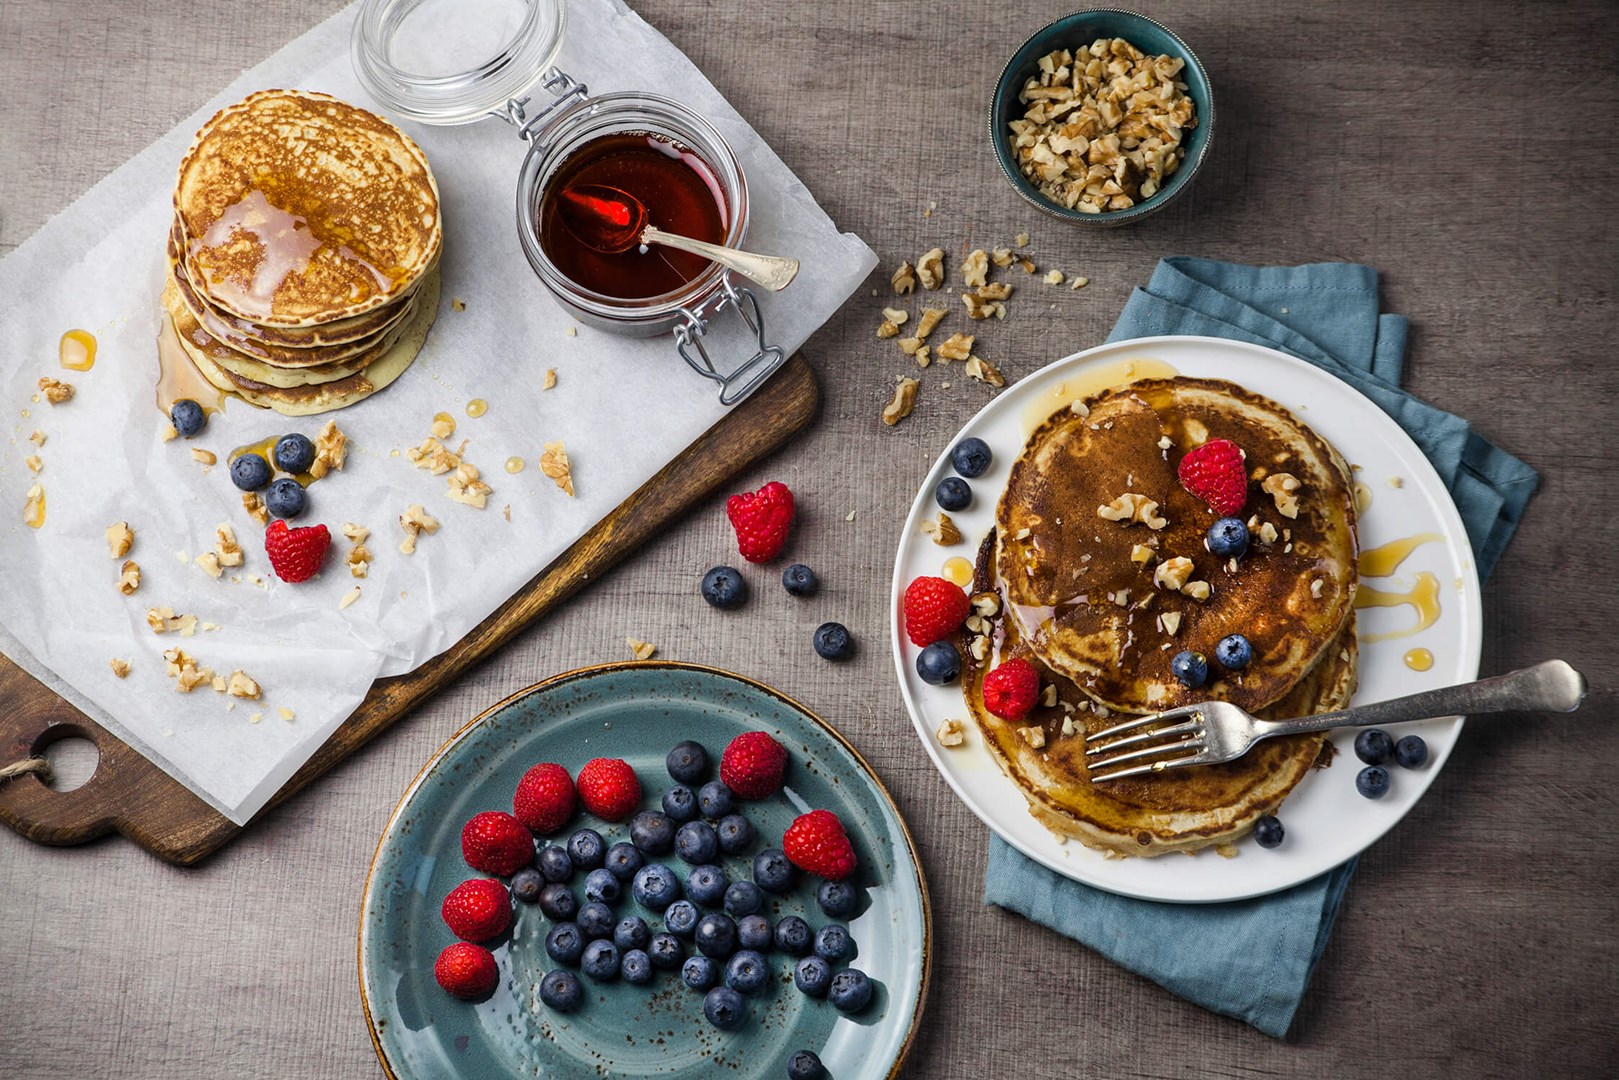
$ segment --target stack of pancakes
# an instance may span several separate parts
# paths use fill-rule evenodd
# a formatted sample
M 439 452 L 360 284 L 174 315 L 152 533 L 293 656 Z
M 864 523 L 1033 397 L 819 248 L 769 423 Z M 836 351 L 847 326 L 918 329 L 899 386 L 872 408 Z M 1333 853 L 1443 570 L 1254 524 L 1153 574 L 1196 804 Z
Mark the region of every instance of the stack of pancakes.
M 387 121 L 324 94 L 266 89 L 220 111 L 201 128 L 180 165 L 167 250 L 170 270 L 162 301 L 180 343 L 202 374 L 219 389 L 288 415 L 310 415 L 348 406 L 384 388 L 412 364 L 436 316 L 439 296 L 437 263 L 443 239 L 438 190 L 426 158 L 414 142 Z
M 1282 406 L 1224 381 L 1173 377 L 1130 383 L 1055 414 L 1034 431 L 1014 467 L 997 510 L 997 527 L 980 549 L 974 591 L 998 593 L 1001 603 L 990 632 L 993 647 L 980 662 L 969 659 L 964 685 L 969 705 L 995 757 L 1022 789 L 1036 817 L 1055 831 L 1117 855 L 1153 855 L 1229 844 L 1275 810 L 1311 767 L 1331 754 L 1321 734 L 1266 740 L 1235 762 L 1092 784 L 1083 737 L 1129 718 L 1203 700 L 1227 700 L 1263 717 L 1284 718 L 1344 707 L 1354 689 L 1357 652 L 1353 612 L 1357 549 L 1352 481 L 1341 456 Z M 1211 555 L 1203 539 L 1216 514 L 1178 484 L 1176 467 L 1183 453 L 1215 437 L 1229 439 L 1244 450 L 1249 484 L 1243 513 L 1253 538 L 1245 556 L 1236 562 Z M 987 670 L 1013 656 L 1030 660 L 1057 697 L 1014 724 L 986 711 L 980 689 Z M 1207 582 L 1213 590 L 1204 601 L 1153 582 L 1157 565 L 1175 556 L 1192 560 L 1190 580 Z M 1128 492 L 1154 500 L 1167 524 L 1112 520 L 1097 513 Z M 1210 682 L 1193 691 L 1174 679 L 1169 662 L 1182 649 L 1210 656 Z M 1235 632 L 1251 641 L 1254 660 L 1241 672 L 1224 671 L 1213 659 L 1216 642 Z M 1284 516 L 1261 482 L 1283 472 L 1298 480 L 1296 517 Z

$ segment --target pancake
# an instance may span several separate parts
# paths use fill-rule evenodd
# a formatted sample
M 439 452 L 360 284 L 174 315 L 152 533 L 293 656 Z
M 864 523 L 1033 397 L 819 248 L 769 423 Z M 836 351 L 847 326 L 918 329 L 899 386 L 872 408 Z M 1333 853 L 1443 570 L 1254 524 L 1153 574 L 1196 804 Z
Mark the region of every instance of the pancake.
M 1284 698 L 1341 638 L 1351 616 L 1356 580 L 1355 516 L 1349 471 L 1335 451 L 1282 406 L 1225 381 L 1172 377 L 1142 381 L 1101 393 L 1076 410 L 1062 409 L 1034 431 L 1013 468 L 997 509 L 996 576 L 1030 654 L 1113 712 L 1146 713 L 1216 697 L 1256 712 Z M 1243 516 L 1254 535 L 1246 557 L 1233 564 L 1208 553 L 1203 537 L 1216 515 L 1179 485 L 1175 470 L 1182 453 L 1210 438 L 1229 438 L 1245 451 L 1250 484 Z M 1255 658 L 1245 670 L 1233 676 L 1211 661 L 1211 683 L 1189 691 L 1171 675 L 1170 660 L 1181 649 L 1195 649 L 1211 656 L 1217 640 L 1237 631 L 1250 638 Z M 1159 564 L 1174 557 L 1191 560 L 1187 580 L 1212 586 L 1206 601 L 1154 582 Z M 1129 492 L 1153 500 L 1164 523 L 1108 519 L 1097 512 Z M 1260 481 L 1284 472 L 1298 479 L 1296 518 L 1284 517 Z M 1266 525 L 1275 529 L 1274 541 L 1260 539 Z M 1166 627 L 1165 614 L 1179 617 L 1179 626 Z
M 266 89 L 218 112 L 200 129 L 180 165 L 174 199 L 190 281 L 218 308 L 263 327 L 308 327 L 358 316 L 395 302 L 426 273 L 437 254 L 442 235 L 438 190 L 425 157 L 413 141 L 384 119 L 320 93 Z

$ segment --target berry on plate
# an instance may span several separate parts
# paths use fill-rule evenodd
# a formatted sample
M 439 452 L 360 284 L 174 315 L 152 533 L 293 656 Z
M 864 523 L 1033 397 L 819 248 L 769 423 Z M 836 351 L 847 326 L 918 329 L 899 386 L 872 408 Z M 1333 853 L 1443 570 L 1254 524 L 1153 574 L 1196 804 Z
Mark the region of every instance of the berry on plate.
M 598 901 L 592 901 L 579 909 L 575 920 L 585 938 L 590 941 L 610 938 L 617 923 L 613 910 L 605 903 Z
M 673 747 L 666 757 L 666 767 L 671 777 L 679 783 L 685 785 L 700 784 L 707 775 L 710 767 L 710 760 L 706 750 L 701 744 L 687 739 Z
M 741 1026 L 746 1020 L 748 1013 L 744 1000 L 737 991 L 727 986 L 716 986 L 705 995 L 704 1004 L 704 1015 L 713 1026 L 721 1030 L 733 1030 Z
M 812 950 L 812 932 L 808 923 L 801 916 L 789 915 L 776 924 L 773 937 L 776 951 L 792 957 L 801 957 L 809 955 Z
M 179 435 L 186 438 L 192 437 L 199 433 L 206 424 L 207 416 L 199 403 L 192 399 L 181 399 L 174 402 L 170 409 L 170 420 Z
M 1021 720 L 1032 710 L 1038 699 L 1040 689 L 1038 672 L 1030 662 L 1021 658 L 1007 659 L 984 677 L 981 692 L 985 707 L 996 716 L 1011 721 Z
M 498 980 L 498 967 L 491 953 L 481 946 L 466 942 L 455 942 L 441 952 L 434 965 L 435 978 L 442 988 L 457 998 L 473 1001 L 486 997 L 492 992 Z
M 857 907 L 858 895 L 853 886 L 846 882 L 824 881 L 817 890 L 817 903 L 824 914 L 833 919 L 848 919 L 854 915 Z
M 1395 745 L 1391 737 L 1381 729 L 1362 729 L 1357 735 L 1354 742 L 1354 750 L 1358 758 L 1367 765 L 1381 765 L 1394 754 Z
M 961 660 L 960 655 L 953 643 L 946 641 L 936 641 L 922 649 L 916 658 L 915 665 L 919 676 L 926 682 L 933 685 L 945 685 L 957 678 L 961 669 Z
M 670 868 L 662 864 L 652 864 L 639 869 L 632 880 L 631 893 L 636 902 L 649 910 L 666 913 L 678 901 L 681 891 L 678 879 Z
M 776 557 L 784 546 L 794 514 L 794 498 L 789 489 L 777 480 L 766 484 L 756 492 L 732 495 L 727 502 L 727 515 L 736 533 L 739 552 L 748 561 L 757 563 L 766 562 Z
M 576 785 L 580 801 L 592 813 L 610 822 L 623 821 L 635 812 L 641 798 L 641 787 L 634 770 L 622 759 L 595 758 L 580 769 Z
M 513 800 L 513 814 L 534 833 L 548 835 L 560 829 L 575 812 L 577 797 L 573 779 L 561 764 L 547 762 L 535 765 L 528 770 L 519 782 Z
M 545 881 L 540 871 L 530 866 L 520 870 L 514 875 L 510 884 L 511 893 L 515 899 L 530 904 L 536 902 L 545 885 Z
M 576 975 L 566 970 L 553 970 L 542 977 L 538 994 L 543 1004 L 557 1012 L 571 1012 L 577 1009 L 582 1001 L 582 988 Z
M 573 966 L 578 964 L 582 956 L 586 941 L 578 926 L 569 920 L 555 923 L 545 937 L 545 948 L 548 956 L 557 963 Z
M 461 836 L 463 858 L 473 869 L 507 878 L 523 867 L 532 864 L 535 854 L 533 837 L 525 826 L 512 815 L 497 811 L 486 811 L 476 815 L 464 825 Z
M 265 549 L 272 567 L 279 578 L 285 582 L 294 583 L 305 581 L 317 572 L 330 544 L 330 536 L 325 524 L 290 529 L 284 520 L 278 519 L 271 522 L 265 532 Z
M 826 660 L 839 661 L 847 659 L 853 655 L 853 640 L 848 630 L 843 624 L 833 621 L 829 621 L 818 626 L 812 636 L 812 645 L 817 654 Z
M 620 880 L 613 872 L 605 868 L 600 868 L 589 872 L 586 876 L 584 893 L 587 902 L 598 902 L 609 905 L 616 903 L 621 895 L 622 887 Z
M 710 958 L 700 955 L 687 958 L 684 962 L 681 970 L 683 982 L 693 990 L 705 991 L 716 985 L 720 977 L 720 967 Z
M 832 811 L 818 809 L 797 817 L 784 833 L 782 847 L 788 859 L 796 866 L 806 871 L 834 881 L 845 879 L 855 869 L 857 858 L 841 822 Z
M 663 795 L 661 803 L 664 814 L 675 823 L 683 823 L 694 819 L 698 815 L 697 798 L 690 788 L 682 784 L 677 784 L 668 789 Z
M 740 880 L 731 883 L 727 888 L 723 900 L 723 906 L 725 913 L 737 919 L 758 912 L 763 903 L 763 892 L 757 884 L 751 881 Z
M 1255 822 L 1254 837 L 1259 846 L 1269 849 L 1276 848 L 1283 842 L 1285 831 L 1281 822 L 1273 815 L 1266 815 L 1261 817 Z
M 964 511 L 972 502 L 972 492 L 969 484 L 961 478 L 952 476 L 942 479 L 935 489 L 935 500 L 942 509 L 951 512 Z
M 979 477 L 988 470 L 993 459 L 992 451 L 986 442 L 976 437 L 970 437 L 958 443 L 951 451 L 952 467 L 963 477 L 970 479 Z
M 788 759 L 787 750 L 767 732 L 747 731 L 736 736 L 725 748 L 720 762 L 720 779 L 731 792 L 744 799 L 765 799 L 780 790 Z
M 915 579 L 907 586 L 902 603 L 905 629 L 910 641 L 916 646 L 925 646 L 949 636 L 961 627 L 971 612 L 970 600 L 962 588 L 941 577 L 922 576 Z
M 573 876 L 574 864 L 566 848 L 558 844 L 549 844 L 540 850 L 537 860 L 540 872 L 547 882 L 559 883 L 568 881 Z
M 621 882 L 630 880 L 643 866 L 645 861 L 641 851 L 632 843 L 621 841 L 610 846 L 604 857 L 604 869 Z
M 1418 735 L 1410 735 L 1401 738 L 1394 746 L 1394 756 L 1397 763 L 1404 768 L 1412 769 L 1419 768 L 1427 762 L 1428 751 L 1425 741 Z
M 698 922 L 695 933 L 695 945 L 704 955 L 717 960 L 726 959 L 736 948 L 736 924 L 729 916 L 711 913 L 702 917 Z
M 620 971 L 621 976 L 626 982 L 639 985 L 650 982 L 654 975 L 651 957 L 643 949 L 631 949 L 622 952 Z
M 753 880 L 762 890 L 779 895 L 785 895 L 790 891 L 794 883 L 794 868 L 781 849 L 770 848 L 760 852 L 753 861 Z
M 645 920 L 637 916 L 632 915 L 624 918 L 615 927 L 612 939 L 615 945 L 622 951 L 639 949 L 644 950 L 650 942 L 652 934 Z
M 802 597 L 814 596 L 818 589 L 818 582 L 814 572 L 808 565 L 796 563 L 787 567 L 783 574 L 782 580 L 784 589 L 791 595 Z
M 834 923 L 822 927 L 815 935 L 813 941 L 814 954 L 831 963 L 835 963 L 847 960 L 853 955 L 854 944 L 845 927 Z
M 770 920 L 762 915 L 753 912 L 738 919 L 738 942 L 741 949 L 762 952 L 768 952 L 773 944 L 774 932 Z
M 718 841 L 716 831 L 706 821 L 693 821 L 683 824 L 675 833 L 675 851 L 682 860 L 693 865 L 708 865 L 713 863 L 718 854 Z
M 701 593 L 705 601 L 715 608 L 731 609 L 741 606 L 748 598 L 748 585 L 737 569 L 727 566 L 718 566 L 707 571 L 701 581 Z
M 725 984 L 740 993 L 748 995 L 756 994 L 763 990 L 769 981 L 770 967 L 764 956 L 755 950 L 741 949 L 730 957 L 725 967 Z
M 567 851 L 574 868 L 582 870 L 594 869 L 603 865 L 605 856 L 606 844 L 601 835 L 593 829 L 586 828 L 575 831 L 570 837 L 567 843 Z
M 272 455 L 277 468 L 285 472 L 294 474 L 307 472 L 313 464 L 316 452 L 314 444 L 308 437 L 300 433 L 291 433 L 281 437 L 274 445 Z
M 812 1050 L 801 1049 L 794 1052 L 789 1058 L 787 1064 L 787 1080 L 824 1080 L 828 1075 L 822 1062 Z
M 830 964 L 820 956 L 810 955 L 803 958 L 795 965 L 793 978 L 795 986 L 805 995 L 813 997 L 822 997 L 826 995 L 832 976 Z
M 1360 794 L 1369 799 L 1381 799 L 1389 792 L 1390 774 L 1382 766 L 1372 765 L 1364 768 L 1357 774 L 1356 785 Z
M 728 855 L 742 855 L 752 846 L 756 834 L 751 822 L 739 814 L 731 814 L 721 819 L 715 826 L 721 851 Z
M 441 906 L 441 915 L 446 924 L 457 937 L 470 942 L 483 942 L 502 934 L 511 924 L 511 901 L 507 888 L 499 882 L 489 879 L 469 879 L 456 886 L 446 897 Z
M 595 981 L 602 982 L 613 981 L 618 977 L 620 965 L 620 951 L 608 938 L 599 938 L 590 942 L 586 947 L 581 959 L 581 971 Z
M 1208 667 L 1207 658 L 1200 651 L 1184 650 L 1175 655 L 1171 661 L 1171 671 L 1175 678 L 1190 689 L 1200 688 L 1208 679 Z
M 873 993 L 869 978 L 857 969 L 849 968 L 836 974 L 830 981 L 828 992 L 828 999 L 835 1008 L 844 1013 L 853 1013 L 861 1011 L 869 1004 Z
M 1231 517 L 1242 510 L 1247 500 L 1247 477 L 1244 457 L 1238 445 L 1227 439 L 1212 439 L 1185 453 L 1177 467 L 1177 475 L 1182 488 L 1205 503 L 1220 517 Z
M 630 839 L 635 848 L 648 855 L 662 855 L 673 849 L 675 822 L 668 814 L 660 811 L 641 811 L 633 817 L 630 827 Z M 682 788 L 686 793 L 690 796 L 689 789 Z
M 555 922 L 562 922 L 574 919 L 579 909 L 577 898 L 566 884 L 557 882 L 545 885 L 540 891 L 538 898 L 538 904 L 542 913 Z
M 699 809 L 706 818 L 718 819 L 728 815 L 734 811 L 733 792 L 721 781 L 710 781 L 699 788 L 697 795 Z

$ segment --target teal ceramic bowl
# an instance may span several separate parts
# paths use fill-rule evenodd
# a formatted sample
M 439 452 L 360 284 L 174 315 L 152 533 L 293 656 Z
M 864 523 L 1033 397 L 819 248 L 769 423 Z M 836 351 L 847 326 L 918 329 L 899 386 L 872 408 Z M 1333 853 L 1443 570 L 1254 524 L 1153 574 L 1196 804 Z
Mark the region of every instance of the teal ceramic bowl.
M 1215 107 L 1208 77 L 1198 57 L 1177 34 L 1151 18 L 1115 8 L 1076 11 L 1045 26 L 1025 41 L 1007 64 L 996 85 L 988 117 L 990 140 L 1002 171 L 1019 195 L 1042 212 L 1070 223 L 1097 228 L 1115 227 L 1138 221 L 1157 212 L 1181 195 L 1190 185 L 1206 159 L 1215 129 Z M 1181 77 L 1194 104 L 1199 124 L 1184 138 L 1186 156 L 1177 170 L 1153 196 L 1127 209 L 1090 214 L 1067 208 L 1046 197 L 1020 172 L 1010 145 L 1008 124 L 1025 113 L 1017 98 L 1028 78 L 1038 73 L 1038 59 L 1056 49 L 1085 46 L 1099 38 L 1124 38 L 1147 54 L 1179 56 L 1186 61 Z
M 599 1079 L 605 1077 L 779 1079 L 793 1050 L 814 1049 L 838 1080 L 874 1080 L 896 1076 L 911 1045 L 925 1002 L 931 963 L 931 908 L 909 833 L 881 782 L 849 743 L 810 711 L 761 684 L 722 671 L 686 665 L 652 662 L 609 665 L 559 675 L 502 701 L 461 730 L 428 762 L 407 790 L 384 830 L 367 879 L 359 926 L 359 973 L 362 1001 L 376 1050 L 388 1077 Z M 542 947 L 549 924 L 538 908 L 516 903 L 512 931 L 490 944 L 501 972 L 493 996 L 475 1004 L 454 999 L 437 986 L 432 968 L 439 951 L 454 940 L 439 914 L 444 895 L 474 873 L 461 860 L 461 824 L 482 809 L 510 810 L 515 784 L 532 764 L 555 760 L 574 772 L 592 757 L 623 757 L 643 782 L 643 808 L 653 808 L 670 785 L 664 755 L 679 740 L 698 739 L 716 762 L 728 741 L 744 730 L 768 730 L 791 754 L 785 789 L 772 799 L 739 804 L 760 837 L 746 855 L 723 860 L 733 880 L 749 876 L 753 852 L 774 845 L 794 816 L 811 808 L 832 809 L 843 820 L 858 854 L 859 910 L 847 923 L 858 948 L 852 964 L 869 974 L 877 991 L 869 1008 L 851 1017 L 800 993 L 791 984 L 789 959 L 773 952 L 774 983 L 749 1001 L 750 1018 L 740 1030 L 722 1033 L 703 1020 L 700 994 L 685 987 L 677 973 L 660 973 L 650 985 L 600 984 L 581 977 L 585 1005 L 575 1014 L 556 1014 L 537 1001 L 538 978 L 555 966 Z M 796 913 L 818 928 L 830 921 L 819 911 L 811 879 L 764 909 L 772 920 Z M 580 811 L 556 840 L 585 825 L 600 830 L 609 843 L 627 838 L 627 825 L 608 825 Z M 662 921 L 625 898 L 614 910 L 642 915 L 657 932 Z M 661 858 L 684 880 L 687 867 L 672 855 Z

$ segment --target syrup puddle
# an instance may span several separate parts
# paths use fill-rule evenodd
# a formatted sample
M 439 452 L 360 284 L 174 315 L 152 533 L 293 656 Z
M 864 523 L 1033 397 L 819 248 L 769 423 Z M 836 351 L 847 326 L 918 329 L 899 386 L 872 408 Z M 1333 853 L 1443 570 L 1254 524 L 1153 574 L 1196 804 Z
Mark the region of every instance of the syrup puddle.
M 323 241 L 313 235 L 304 219 L 275 207 L 260 190 L 255 189 L 224 211 L 191 252 L 225 247 L 236 241 L 238 233 L 253 238 L 259 249 L 250 280 L 244 284 L 238 277 L 224 277 L 209 280 L 213 290 L 228 307 L 262 318 L 271 315 L 274 296 L 286 279 L 305 270 Z
M 1434 661 L 1432 652 L 1425 648 L 1412 648 L 1405 653 L 1403 659 L 1407 667 L 1415 671 L 1424 672 L 1432 668 Z
M 1145 379 L 1170 378 L 1179 375 L 1178 370 L 1166 363 L 1155 359 L 1143 357 L 1091 366 L 1066 378 L 1055 386 L 1052 391 L 1040 394 L 1025 409 L 1022 417 L 1024 433 L 1030 433 L 1053 414 L 1077 401 L 1088 399 L 1110 389 Z
M 276 465 L 273 454 L 274 446 L 282 436 L 273 435 L 259 442 L 238 447 L 230 451 L 227 456 L 227 465 L 245 454 L 257 454 L 270 466 L 272 478 L 290 475 L 302 486 L 306 488 L 315 483 L 317 478 L 308 473 L 289 474 Z
M 472 418 L 479 418 L 486 414 L 488 408 L 488 404 L 484 399 L 478 398 L 474 398 L 466 404 L 466 415 Z
M 157 341 L 159 376 L 156 388 L 156 405 L 166 417 L 176 401 L 187 399 L 195 400 L 207 414 L 223 411 L 226 395 L 204 377 L 181 345 L 171 319 L 166 312 L 160 315 L 160 330 Z
M 72 329 L 62 335 L 59 346 L 60 367 L 74 371 L 89 371 L 95 363 L 97 348 L 97 340 L 91 333 L 80 329 Z
M 949 559 L 944 563 L 941 572 L 941 576 L 956 585 L 964 588 L 970 585 L 974 576 L 974 565 L 964 557 L 957 556 Z

